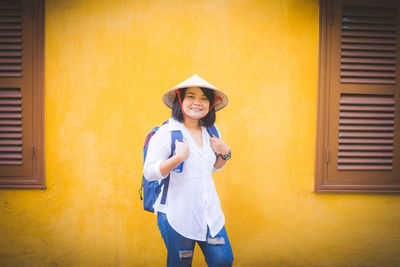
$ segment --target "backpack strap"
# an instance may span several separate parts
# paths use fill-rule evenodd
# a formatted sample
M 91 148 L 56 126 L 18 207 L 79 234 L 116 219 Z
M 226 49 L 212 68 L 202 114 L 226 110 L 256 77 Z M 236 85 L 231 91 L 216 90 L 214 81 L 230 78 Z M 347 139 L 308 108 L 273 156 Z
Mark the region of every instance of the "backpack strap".
M 214 125 L 209 126 L 206 128 L 208 132 L 211 137 L 214 136 L 218 137 L 216 138 L 220 138 L 220 137 L 215 125 L 213 124 Z
M 183 136 L 181 131 L 179 130 L 174 130 L 172 131 L 171 132 L 171 153 L 169 157 L 169 158 L 173 156 L 175 149 L 175 141 L 177 140 L 180 142 L 184 141 L 183 140 Z M 165 204 L 169 185 L 170 178 L 170 174 L 168 174 L 168 176 L 162 181 L 161 185 L 164 184 L 164 187 L 162 196 L 161 200 L 161 204 Z

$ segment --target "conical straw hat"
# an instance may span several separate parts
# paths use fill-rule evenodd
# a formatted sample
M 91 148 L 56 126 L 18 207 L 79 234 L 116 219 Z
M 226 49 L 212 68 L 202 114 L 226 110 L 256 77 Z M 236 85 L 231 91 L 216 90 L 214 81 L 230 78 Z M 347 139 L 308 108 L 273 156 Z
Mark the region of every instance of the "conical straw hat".
M 228 99 L 226 95 L 220 90 L 205 80 L 200 77 L 196 74 L 191 77 L 187 79 L 179 84 L 175 86 L 166 92 L 163 97 L 163 102 L 170 108 L 172 108 L 177 89 L 179 89 L 191 87 L 198 87 L 207 88 L 213 90 L 215 94 L 217 99 L 219 98 L 215 104 L 215 111 L 221 110 L 223 108 L 228 104 Z

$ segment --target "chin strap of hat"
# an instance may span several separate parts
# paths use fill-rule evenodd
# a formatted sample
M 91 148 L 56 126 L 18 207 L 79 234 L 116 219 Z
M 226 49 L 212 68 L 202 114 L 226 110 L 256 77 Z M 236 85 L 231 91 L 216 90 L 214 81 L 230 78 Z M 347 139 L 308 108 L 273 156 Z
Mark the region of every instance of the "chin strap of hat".
M 223 101 L 222 97 L 218 96 L 215 96 L 215 100 L 213 104 L 209 109 L 209 111 L 212 110 L 212 109 L 215 105 L 217 101 L 221 101 L 222 102 Z
M 178 96 L 178 98 L 182 112 L 188 117 L 193 120 L 198 120 L 200 119 L 196 119 L 189 116 L 184 110 L 182 104 L 182 102 L 179 89 L 177 90 L 176 91 L 176 92 Z M 214 107 L 217 101 L 222 101 L 222 98 L 220 96 L 216 96 L 215 99 L 215 100 L 212 106 L 210 107 L 208 112 Z

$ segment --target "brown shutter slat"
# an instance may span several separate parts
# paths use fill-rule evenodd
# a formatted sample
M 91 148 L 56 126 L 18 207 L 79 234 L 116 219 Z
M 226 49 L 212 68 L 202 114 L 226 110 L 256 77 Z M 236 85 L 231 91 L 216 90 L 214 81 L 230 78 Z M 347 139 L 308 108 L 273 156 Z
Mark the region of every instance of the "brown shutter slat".
M 18 8 L 18 4 L 17 6 L 14 6 L 14 10 L 13 9 L 9 10 L 11 9 L 6 9 L 6 8 L 4 5 L 2 10 L 0 10 L 0 16 L 3 17 L 11 17 L 20 16 L 22 15 L 21 10 L 15 9 L 16 8 Z M 13 7 L 8 7 L 11 8 Z
M 395 84 L 396 80 L 395 63 L 396 65 L 396 40 L 397 34 L 395 17 L 396 13 L 395 9 L 381 7 L 377 8 L 367 7 L 358 7 L 344 6 L 342 13 L 341 42 L 341 65 L 340 80 L 342 83 L 377 84 Z M 360 62 L 364 65 L 360 67 Z
M 12 24 L 10 25 L 3 23 L 4 24 L 0 24 L 1 28 L 0 29 L 3 30 L 22 30 L 22 26 L 20 25 L 14 24 L 13 26 Z M 21 21 L 18 22 L 21 23 Z
M 393 131 L 395 127 L 391 126 L 368 126 L 364 125 L 360 126 L 354 125 L 340 125 L 339 128 L 340 131 L 379 131 Z
M 364 163 L 368 163 L 373 164 L 371 163 L 376 163 L 381 164 L 379 163 L 387 164 L 391 164 L 393 163 L 392 159 L 361 159 L 363 160 L 358 159 L 354 159 L 348 158 L 350 159 L 339 159 L 339 162 L 342 163 L 355 164 Z
M 387 108 L 388 106 L 394 108 L 395 103 L 392 95 L 342 94 L 340 98 L 339 129 L 338 150 L 338 170 L 372 170 L 370 169 L 388 170 L 392 169 L 392 165 L 394 137 L 393 131 L 394 129 L 394 109 L 382 109 L 378 111 L 370 109 L 373 107 Z M 362 106 L 366 109 L 363 113 L 353 108 Z M 367 156 L 359 153 L 364 152 L 370 153 Z M 348 151 L 350 154 L 343 154 Z M 390 125 L 390 129 L 386 128 Z M 364 127 L 362 129 L 357 127 Z M 343 127 L 350 126 L 347 128 Z
M 22 97 L 21 90 L 17 89 L 2 89 L 4 90 L 0 90 L 0 97 L 5 100 L 15 98 L 20 98 Z
M 22 142 L 22 134 L 20 133 L 0 133 L 0 138 L 7 140 L 8 139 L 21 139 Z M 20 140 L 15 140 L 18 141 Z
M 396 14 L 392 14 L 392 17 L 371 17 L 372 16 L 365 18 L 367 17 L 357 17 L 357 15 L 352 16 L 351 20 L 353 22 L 351 23 L 364 24 L 372 24 L 377 25 L 381 24 L 392 25 L 396 25 L 396 21 L 394 17 L 393 16 Z M 347 17 L 347 16 L 351 16 L 351 15 L 345 13 L 343 14 L 344 18 L 344 21 L 348 20 Z M 364 13 L 363 15 L 365 16 L 366 14 Z
M 7 52 L 1 51 L 0 53 L 0 57 L 18 57 L 16 58 L 18 59 L 22 57 L 22 52 Z M 0 59 L 0 64 L 3 63 L 1 58 Z
M 387 64 L 393 66 L 397 63 L 396 62 L 395 59 L 381 58 L 378 59 L 374 58 L 341 58 L 341 63 L 353 63 L 358 64 L 356 63 L 374 64 L 375 67 L 375 64 Z
M 342 96 L 340 100 L 340 104 L 344 104 L 348 105 L 351 104 L 367 106 L 366 104 L 370 105 L 389 106 L 393 106 L 395 103 L 393 97 L 387 97 L 379 95 L 367 95 L 347 94 L 342 95 Z M 350 106 L 348 107 L 352 107 L 354 106 Z
M 374 139 L 348 138 L 340 138 L 339 140 L 339 144 L 393 144 L 393 139 Z
M 395 110 L 396 109 L 392 106 L 393 107 L 387 106 L 342 106 L 341 110 L 344 111 L 350 110 L 357 111 L 389 111 L 394 112 Z
M 22 153 L 0 153 L 0 163 L 1 165 L 1 160 L 6 160 L 17 159 L 21 160 L 21 164 L 22 162 Z
M 22 7 L 20 1 L 14 1 L 12 2 L 2 2 L 0 5 L 0 77 L 22 77 L 22 38 L 14 38 L 18 36 L 22 36 Z
M 343 44 L 344 43 L 361 43 L 372 44 L 370 43 L 379 44 L 396 45 L 395 39 L 386 39 L 368 38 L 355 38 L 347 37 L 343 36 L 341 40 Z
M 22 152 L 22 147 L 8 146 L 0 146 L 0 152 Z
M 384 24 L 385 25 L 375 24 L 364 25 L 362 24 L 355 24 L 358 22 L 355 22 L 352 18 L 351 23 L 351 24 L 344 23 L 342 29 L 347 30 L 355 30 L 353 31 L 360 30 L 380 31 L 390 31 L 394 32 L 396 30 L 395 25 L 396 24 L 392 25 Z M 343 21 L 346 22 L 351 22 L 349 21 Z
M 393 71 L 392 73 L 388 72 L 389 73 L 383 72 L 364 72 L 353 69 L 356 71 L 342 71 L 341 73 L 342 77 L 345 77 L 350 76 L 350 77 L 354 76 L 358 76 L 359 78 L 368 77 L 372 77 L 389 78 L 393 78 L 393 81 L 395 77 L 395 73 Z
M 22 132 L 22 127 L 7 127 L 8 124 L 4 124 L 6 125 L 2 125 L 0 128 L 0 132 Z
M 359 112 L 341 112 L 340 115 L 340 117 L 345 118 L 349 117 L 362 118 L 394 118 L 394 114 L 392 113 L 383 113 Z
M 341 132 L 341 137 L 370 137 L 377 138 L 381 137 L 388 138 L 393 138 L 394 136 L 394 134 L 393 133 L 389 133 L 385 132 L 384 133 L 368 132 Z
M 11 63 L 15 64 L 19 63 L 19 66 L 21 66 L 22 60 L 19 58 L 3 58 L 2 61 L 4 63 Z
M 361 151 L 365 150 L 372 151 L 393 151 L 393 146 L 374 145 L 349 145 L 345 144 L 347 145 L 339 145 L 339 150 L 352 150 Z M 339 142 L 340 144 L 340 139 Z
M 13 160 L 1 159 L 0 162 L 0 166 L 2 165 L 6 166 L 5 165 L 11 166 L 9 165 L 22 165 L 22 161 L 20 160 Z
M 391 84 L 395 84 L 395 82 L 394 80 L 386 79 L 369 79 L 363 78 L 365 79 L 355 78 L 342 78 L 340 81 L 343 83 L 360 83 L 377 84 L 385 84 L 389 85 Z
M 15 70 L 20 70 L 18 71 L 22 70 L 22 67 L 17 65 L 13 65 L 5 66 L 0 65 L 0 71 Z
M 349 50 L 370 50 L 381 51 L 379 50 L 386 51 L 396 51 L 396 46 L 394 45 L 384 45 L 386 46 L 378 45 L 367 45 L 361 44 L 357 45 L 351 44 L 347 44 L 349 45 L 342 45 L 342 49 Z
M 6 99 L 0 99 L 0 105 L 21 105 L 22 103 L 22 101 L 21 100 L 17 100 L 13 99 L 14 100 Z
M 395 71 L 395 67 L 394 66 L 380 65 L 371 66 L 369 65 L 358 65 L 342 64 L 341 67 L 342 70 L 362 70 L 371 71 L 375 70 L 390 71 L 394 72 Z
M 9 37 L 8 38 L 2 37 L 0 35 L 0 43 L 6 44 L 9 43 L 21 43 L 22 39 L 21 38 Z
M 358 124 L 365 125 L 392 125 L 394 124 L 394 120 L 389 120 L 371 119 L 340 119 L 339 122 L 341 124 L 345 124 L 360 125 Z
M 23 123 L 19 120 L 0 120 L 0 125 L 20 125 Z
M 393 157 L 393 153 L 391 152 L 378 152 L 360 151 L 356 152 L 352 151 L 343 151 L 338 153 L 338 155 L 342 158 L 340 159 L 344 159 L 344 157 L 361 157 L 365 158 L 372 157 Z
M 0 91 L 0 165 L 22 165 L 23 154 L 22 145 L 23 136 L 22 131 L 23 131 L 22 124 L 22 99 L 21 90 L 18 88 L 1 88 Z
M 2 31 L 0 28 L 0 37 L 5 38 L 11 38 L 20 37 L 22 36 L 22 32 L 20 31 Z
M 6 51 L 7 50 L 22 50 L 22 48 L 21 44 L 11 44 L 7 43 L 7 40 L 5 44 L 1 44 L 0 42 L 0 50 Z
M 384 32 L 376 31 L 378 32 L 368 31 L 358 31 L 360 32 L 354 31 L 343 31 L 342 33 L 342 37 L 357 37 L 376 38 L 396 38 L 396 33 L 390 32 Z
M 390 171 L 393 169 L 392 166 L 376 165 L 370 164 L 372 165 L 367 166 L 355 165 L 343 165 L 345 164 L 338 166 L 338 170 L 357 171 L 377 170 L 383 170 Z
M 387 19 L 390 18 L 395 18 L 396 14 L 396 10 L 392 8 L 380 7 L 370 7 L 362 6 L 364 7 L 356 6 L 344 6 L 342 13 L 343 18 L 344 17 L 353 16 L 359 16 L 361 15 L 370 17 L 374 18 L 375 17 L 382 17 Z
M 0 145 L 22 145 L 22 140 L 14 140 L 0 139 Z
M 22 114 L 20 113 L 0 113 L 0 119 L 22 119 Z M 19 102 L 21 101 L 16 101 Z M 0 105 L 1 107 L 1 103 Z
M 364 51 L 343 51 L 342 54 L 343 57 L 363 57 L 382 58 L 389 58 L 393 59 L 396 57 L 396 53 L 392 52 L 384 52 L 372 51 L 368 52 Z M 382 50 L 387 50 L 384 48 L 382 48 Z
M 19 18 L 22 14 L 21 14 L 17 12 L 13 13 L 16 15 L 7 17 L 4 16 L 0 17 L 0 23 L 19 23 L 21 22 Z M 5 12 L 0 12 L 0 13 L 4 13 Z
M 18 37 L 22 36 L 22 32 L 20 31 L 5 31 L 0 29 L 0 37 Z
M 16 72 L 0 72 L 0 76 L 1 78 L 10 77 L 21 77 L 21 74 Z
M 2 0 L 0 3 L 0 8 L 5 8 L 3 9 L 10 8 L 19 7 L 21 1 L 15 0 Z
M 7 104 L 5 105 L 0 106 L 0 112 L 21 112 L 22 110 L 22 108 L 18 106 L 8 106 Z

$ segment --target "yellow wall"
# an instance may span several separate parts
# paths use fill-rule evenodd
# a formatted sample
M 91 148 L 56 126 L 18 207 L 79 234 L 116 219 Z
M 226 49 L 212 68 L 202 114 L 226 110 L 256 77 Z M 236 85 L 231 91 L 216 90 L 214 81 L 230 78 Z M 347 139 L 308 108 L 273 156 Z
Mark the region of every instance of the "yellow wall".
M 143 140 L 148 131 L 168 118 L 171 111 L 161 103 L 161 96 L 167 89 L 196 73 L 225 91 L 230 101 L 227 108 L 218 113 L 217 123 L 226 142 L 231 146 L 233 156 L 228 166 L 214 176 L 227 220 L 226 224 L 233 248 L 236 266 L 400 266 L 400 199 L 398 195 L 313 194 L 317 104 L 318 51 L 318 0 L 229 1 L 225 0 L 181 1 L 79 0 L 46 0 L 45 124 L 46 190 L 0 190 L 0 266 L 164 266 L 166 252 L 153 215 L 143 211 L 137 192 L 141 182 Z M 195 252 L 194 266 L 205 266 L 199 248 Z

